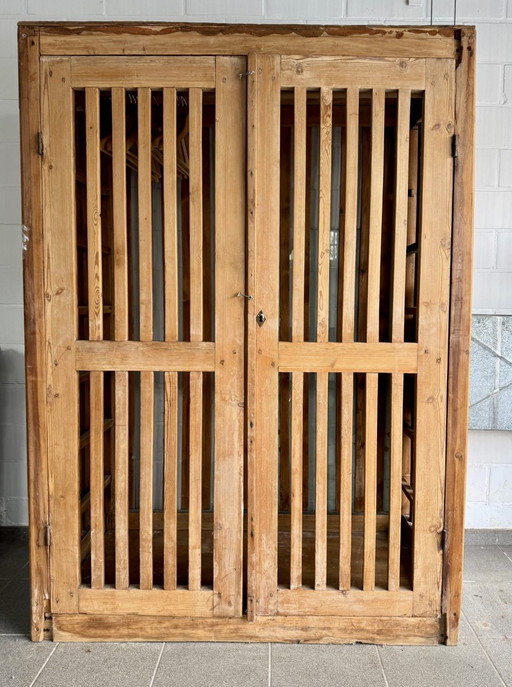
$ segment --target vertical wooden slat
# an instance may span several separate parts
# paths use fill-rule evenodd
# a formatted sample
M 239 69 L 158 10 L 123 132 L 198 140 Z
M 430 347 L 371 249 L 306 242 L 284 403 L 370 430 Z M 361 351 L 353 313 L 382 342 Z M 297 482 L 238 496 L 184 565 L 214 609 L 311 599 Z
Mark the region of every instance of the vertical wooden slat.
M 294 92 L 294 145 L 293 226 L 292 323 L 292 341 L 304 341 L 305 232 L 306 228 L 306 121 L 307 117 L 306 102 L 307 92 L 304 87 L 295 87 Z M 302 584 L 302 505 L 303 466 L 303 410 L 304 376 L 302 372 L 294 372 L 291 379 L 291 515 L 290 552 L 290 589 L 299 588 Z
M 90 435 L 89 452 L 89 477 L 88 481 L 90 497 L 89 504 L 90 532 L 91 576 L 91 588 L 101 589 L 104 584 L 104 456 L 103 429 L 103 415 L 104 411 L 103 398 L 103 373 L 95 372 L 90 374 L 89 415 L 89 431 Z
M 343 273 L 342 342 L 353 342 L 355 329 L 355 290 L 356 268 L 357 224 L 359 142 L 359 93 L 357 88 L 348 88 L 347 93 L 346 116 L 346 136 L 344 198 L 345 211 L 343 255 Z M 352 498 L 353 408 L 354 382 L 352 373 L 342 373 L 340 421 L 341 428 L 340 523 L 339 574 L 339 588 L 347 591 L 351 587 Z
M 154 427 L 154 373 L 150 371 L 141 371 L 140 376 L 140 502 L 140 588 L 148 590 L 153 587 L 153 449 Z
M 440 59 L 428 59 L 427 66 L 424 118 L 421 218 L 420 277 L 418 300 L 418 363 L 414 482 L 414 504 L 413 613 L 418 616 L 437 615 L 440 611 L 442 566 L 442 550 L 440 544 L 444 513 L 444 476 L 445 472 L 448 321 L 453 161 L 451 153 L 451 139 L 454 129 L 454 61 Z
M 114 477 L 115 499 L 115 536 L 116 588 L 126 589 L 129 584 L 128 514 L 129 502 L 128 498 L 129 484 L 128 468 L 129 464 L 129 426 L 128 387 L 128 373 L 124 371 L 115 371 L 115 470 Z
M 152 221 L 151 184 L 151 92 L 149 88 L 138 88 L 138 165 L 139 241 L 139 287 L 140 309 L 140 341 L 151 341 L 153 337 Z M 151 589 L 153 585 L 153 446 L 154 424 L 154 387 L 153 372 L 140 372 L 140 402 L 141 406 L 140 441 L 140 588 Z
M 163 199 L 164 215 L 163 220 L 164 242 L 164 285 L 165 341 L 177 341 L 179 333 L 178 294 L 178 254 L 177 187 L 176 144 L 177 139 L 176 122 L 176 88 L 164 88 L 163 93 L 163 155 L 164 159 L 163 172 Z M 178 372 L 165 372 L 164 377 L 165 392 L 164 433 L 164 589 L 175 589 L 177 582 L 177 493 L 178 437 Z
M 114 284 L 114 323 L 116 340 L 128 340 L 128 258 L 127 223 L 126 168 L 126 138 L 125 115 L 125 88 L 112 88 L 112 172 L 113 194 Z
M 248 184 L 248 270 L 248 290 L 255 298 L 248 303 L 248 471 L 249 475 L 248 518 L 248 617 L 253 620 L 255 615 L 273 615 L 277 608 L 277 539 L 278 477 L 277 468 L 278 446 L 278 381 L 279 255 L 279 137 L 280 107 L 280 63 L 278 55 L 249 55 Z M 261 328 L 256 322 L 256 315 L 262 309 L 267 319 Z
M 190 88 L 189 95 L 190 212 L 190 341 L 199 341 L 203 340 L 203 215 L 202 192 L 202 90 L 198 88 Z M 194 590 L 201 589 L 201 539 L 202 477 L 202 437 L 203 423 L 202 408 L 203 376 L 202 372 L 190 372 L 190 404 L 189 447 L 189 589 Z
M 245 154 L 246 126 L 246 81 L 237 76 L 247 70 L 245 57 L 216 57 L 215 202 L 215 367 L 215 450 L 214 503 L 214 590 L 219 597 L 214 610 L 215 615 L 242 616 L 243 494 L 244 424 L 244 390 L 245 300 L 234 294 L 245 291 L 245 186 L 242 182 L 246 173 Z
M 330 253 L 331 199 L 332 154 L 332 91 L 327 88 L 321 88 L 320 120 L 320 161 L 319 202 L 318 261 L 317 326 L 317 342 L 327 342 L 329 337 L 329 287 Z M 317 373 L 316 426 L 315 531 L 315 589 L 326 589 L 327 556 L 327 485 L 328 419 L 328 373 Z
M 452 256 L 448 396 L 445 528 L 447 532 L 444 556 L 443 610 L 446 614 L 447 626 L 447 645 L 456 644 L 458 640 L 461 609 L 464 550 L 464 529 L 469 391 L 469 362 L 471 323 L 472 268 L 474 184 L 475 87 L 475 33 L 473 27 L 464 27 L 461 31 L 461 61 L 456 70 L 455 114 L 458 139 L 458 156 L 454 172 L 454 201 L 452 244 Z
M 103 372 L 90 372 L 90 511 L 91 533 L 91 587 L 98 589 L 103 587 L 104 583 L 104 452 L 104 433 L 103 429 L 104 423 L 104 403 Z
M 410 116 L 410 90 L 400 89 L 398 95 L 398 106 L 396 152 L 393 276 L 392 293 L 392 342 L 404 342 L 405 295 L 408 200 L 409 142 Z M 403 392 L 404 382 L 402 374 L 393 374 L 391 378 L 391 432 L 389 490 L 389 533 L 388 562 L 388 590 L 397 591 L 400 584 L 400 554 L 402 455 L 403 421 Z
M 87 195 L 87 243 L 88 267 L 89 338 L 92 340 L 101 340 L 103 336 L 103 304 L 102 281 L 102 253 L 100 152 L 99 89 L 95 88 L 87 88 L 85 92 L 86 98 L 86 173 Z
M 379 342 L 380 267 L 381 250 L 384 143 L 384 122 L 385 90 L 379 88 L 372 91 L 371 172 L 368 263 L 367 324 L 367 343 Z M 363 564 L 363 590 L 373 590 L 375 582 L 377 472 L 377 422 L 378 400 L 378 373 L 366 374 L 365 433 L 364 489 L 364 541 Z
M 140 309 L 140 341 L 151 341 L 153 337 L 153 305 L 152 228 L 151 144 L 151 90 L 147 88 L 138 88 L 138 206 L 139 228 L 139 287 Z
M 47 333 L 46 358 L 47 372 L 49 498 L 53 532 L 50 560 L 52 574 L 51 595 L 51 612 L 78 613 L 78 589 L 80 578 L 80 543 L 78 445 L 79 432 L 78 377 L 70 351 L 77 337 L 76 220 L 75 214 L 74 103 L 69 59 L 46 59 L 42 60 L 42 117 L 46 140 L 43 162 L 44 253 L 47 258 L 45 265 L 45 321 Z
M 125 88 L 112 88 L 112 164 L 113 220 L 114 282 L 114 340 L 128 340 L 128 257 L 127 224 L 126 165 Z M 128 519 L 128 479 L 129 451 L 128 441 L 129 421 L 128 394 L 128 372 L 116 371 L 114 376 L 115 392 L 115 454 L 114 477 L 115 503 L 115 534 L 116 588 L 126 589 L 129 584 Z

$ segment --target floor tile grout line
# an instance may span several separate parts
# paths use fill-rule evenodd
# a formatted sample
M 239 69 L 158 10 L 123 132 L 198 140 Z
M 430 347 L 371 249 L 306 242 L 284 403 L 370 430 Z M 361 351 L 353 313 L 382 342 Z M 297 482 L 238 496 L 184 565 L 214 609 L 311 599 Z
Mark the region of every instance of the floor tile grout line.
M 374 648 L 376 648 L 377 654 L 384 679 L 385 685 L 385 687 L 389 687 L 389 683 L 386 674 L 382 658 L 380 651 L 380 647 L 378 645 Z
M 268 687 L 271 687 L 272 681 L 272 670 L 271 672 L 272 664 L 272 644 L 273 643 L 269 642 L 268 666 Z
M 506 683 L 497 667 L 488 653 L 480 639 L 480 638 L 474 629 L 466 616 L 461 609 L 461 615 L 464 619 L 468 625 L 470 629 L 488 660 L 495 671 L 498 677 L 502 683 L 503 687 L 507 687 L 507 683 Z
M 59 645 L 59 643 L 57 642 L 49 655 L 41 667 L 33 680 L 30 684 L 30 687 L 33 687 L 51 658 L 55 652 Z
M 154 681 L 161 661 L 164 649 L 165 649 L 165 642 L 163 642 L 162 645 L 157 661 L 151 680 L 149 684 L 149 687 L 153 687 Z
M 512 563 L 512 558 L 508 555 L 506 551 L 504 551 L 502 547 L 504 545 L 498 545 L 500 549 L 506 558 Z

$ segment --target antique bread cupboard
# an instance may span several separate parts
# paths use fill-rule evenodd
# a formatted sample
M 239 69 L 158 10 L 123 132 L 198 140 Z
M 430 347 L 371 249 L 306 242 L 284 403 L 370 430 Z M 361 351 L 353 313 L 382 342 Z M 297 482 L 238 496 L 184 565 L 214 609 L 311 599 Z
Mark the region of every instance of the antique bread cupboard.
M 475 40 L 473 27 L 360 27 L 25 23 L 19 26 L 30 516 L 32 636 L 35 640 L 182 640 L 423 643 L 457 643 L 461 600 L 470 321 Z

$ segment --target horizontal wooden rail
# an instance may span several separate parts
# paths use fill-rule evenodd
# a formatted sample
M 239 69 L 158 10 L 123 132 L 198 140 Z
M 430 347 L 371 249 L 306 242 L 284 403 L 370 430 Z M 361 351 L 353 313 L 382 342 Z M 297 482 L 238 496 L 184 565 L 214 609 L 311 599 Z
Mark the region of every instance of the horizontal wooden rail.
M 76 345 L 75 365 L 77 370 L 106 371 L 115 370 L 136 371 L 214 371 L 214 343 L 208 342 L 177 342 L 93 341 L 77 341 Z
M 418 368 L 418 346 L 414 343 L 350 343 L 280 342 L 279 347 L 279 372 L 286 372 L 336 372 L 385 373 L 416 373 Z
M 373 88 L 380 83 L 385 84 L 386 89 L 408 88 L 420 90 L 425 89 L 425 60 L 400 58 L 359 59 L 338 57 L 290 57 L 284 56 L 281 61 L 281 79 L 282 87 L 310 86 L 311 84 L 332 88 L 345 88 L 353 86 L 363 89 Z
M 184 589 L 172 590 L 165 590 L 157 588 L 149 590 L 142 590 L 137 587 L 131 587 L 125 590 L 109 588 L 99 590 L 82 587 L 78 592 L 79 613 L 100 613 L 113 614 L 138 613 L 138 609 L 155 616 L 184 616 L 209 617 L 213 615 L 214 601 L 216 595 L 211 589 L 192 591 Z
M 386 590 L 368 591 L 355 590 L 343 591 L 331 589 L 319 591 L 308 589 L 278 589 L 278 615 L 290 616 L 294 615 L 333 616 L 355 616 L 359 617 L 370 616 L 412 616 L 413 593 L 409 590 L 401 590 L 397 592 L 391 592 Z
M 187 88 L 194 87 L 213 88 L 215 84 L 215 57 L 160 57 L 147 57 L 124 57 L 121 64 L 118 58 L 104 57 L 72 57 L 72 87 L 87 87 L 110 88 L 118 86 L 132 88 L 139 87 L 162 88 L 167 86 Z

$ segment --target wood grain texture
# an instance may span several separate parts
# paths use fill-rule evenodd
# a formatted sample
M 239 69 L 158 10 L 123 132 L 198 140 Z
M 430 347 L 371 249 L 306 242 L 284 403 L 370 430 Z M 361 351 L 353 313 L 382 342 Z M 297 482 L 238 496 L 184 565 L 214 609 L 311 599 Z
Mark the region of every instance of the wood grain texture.
M 177 163 L 176 92 L 176 88 L 164 88 L 163 93 L 163 194 L 164 270 L 164 282 L 165 298 L 164 302 L 165 336 L 165 341 L 177 341 L 179 333 L 178 250 L 178 211 L 177 188 Z
M 117 23 L 91 24 L 72 23 L 56 25 L 37 23 L 41 28 L 41 54 L 104 55 L 159 55 L 244 55 L 254 53 L 301 55 L 341 55 L 387 57 L 437 57 L 456 58 L 459 42 L 454 28 L 448 27 L 321 26 L 287 25 L 172 24 L 150 24 L 138 25 Z
M 218 57 L 216 63 L 215 193 L 215 394 L 214 541 L 214 589 L 217 595 L 214 615 L 242 616 L 242 595 L 244 430 L 245 300 L 235 295 L 245 291 L 245 227 L 246 213 L 244 180 L 246 167 L 245 151 L 246 129 L 246 83 L 238 74 L 247 71 L 245 58 Z
M 47 259 L 45 266 L 45 311 L 46 335 L 48 446 L 50 510 L 52 522 L 52 545 L 50 549 L 50 564 L 52 572 L 51 603 L 52 612 L 77 612 L 77 590 L 79 583 L 80 542 L 78 452 L 79 419 L 78 414 L 78 376 L 74 370 L 73 347 L 77 337 L 76 250 L 74 130 L 73 94 L 70 85 L 69 59 L 43 59 L 42 64 L 42 120 L 46 143 L 46 152 L 43 163 L 44 248 Z
M 90 372 L 90 379 L 90 511 L 91 533 L 91 588 L 100 589 L 104 586 L 104 531 L 105 527 L 104 514 L 104 381 L 102 372 Z
M 178 426 L 179 420 L 178 407 L 179 397 L 178 376 L 177 372 L 166 372 L 164 376 L 165 393 L 164 427 L 164 516 L 164 589 L 169 590 L 176 589 L 177 581 L 177 517 L 178 495 Z
M 413 343 L 394 344 L 390 343 L 353 343 L 279 342 L 279 370 L 289 372 L 298 371 L 321 372 L 380 372 L 384 373 L 401 372 L 413 373 L 417 371 L 418 345 Z
M 107 88 L 127 86 L 134 88 L 161 88 L 165 87 L 184 88 L 196 87 L 207 88 L 213 88 L 215 81 L 215 57 L 156 57 L 146 56 L 141 58 L 124 56 L 122 63 L 116 57 L 76 57 L 72 58 L 71 66 L 73 87 L 80 88 L 86 87 Z
M 356 87 L 362 89 L 374 88 L 376 83 L 384 83 L 388 89 L 399 88 L 425 89 L 425 59 L 403 59 L 379 58 L 355 59 L 351 57 L 283 57 L 281 61 L 282 79 L 282 87 L 294 87 L 314 83 L 321 87 L 338 88 Z
M 139 88 L 137 92 L 138 114 L 138 212 L 139 234 L 139 298 L 140 320 L 140 341 L 149 341 L 153 340 L 153 266 L 152 243 L 152 199 L 151 158 L 152 133 L 151 128 L 151 90 L 147 88 Z
M 129 392 L 128 373 L 124 371 L 119 371 L 114 373 L 115 393 L 115 441 L 114 478 L 115 502 L 115 535 L 116 549 L 115 553 L 116 565 L 116 589 L 126 589 L 129 584 L 128 518 L 129 496 L 129 406 Z
M 79 609 L 81 614 L 97 614 L 121 616 L 127 614 L 145 615 L 148 613 L 161 619 L 166 616 L 183 617 L 192 616 L 197 618 L 212 617 L 216 600 L 216 596 L 212 590 L 193 591 L 182 589 L 169 591 L 160 589 L 142 590 L 135 587 L 131 587 L 125 590 L 120 590 L 108 588 L 97 590 L 83 588 L 79 589 Z
M 80 641 L 169 641 L 245 641 L 341 644 L 353 642 L 396 645 L 436 645 L 441 635 L 438 618 L 342 617 L 309 616 L 306 625 L 303 618 L 290 616 L 268 617 L 258 617 L 255 622 L 249 622 L 244 618 L 205 618 L 200 620 L 189 618 L 164 618 L 160 616 L 116 615 L 58 614 L 54 619 L 55 641 L 75 642 Z
M 86 169 L 87 179 L 86 183 L 87 195 L 87 243 L 89 336 L 90 340 L 101 340 L 103 336 L 103 297 L 102 254 L 101 201 L 100 150 L 99 90 L 95 88 L 87 88 L 85 92 L 86 104 Z
M 399 591 L 391 593 L 383 590 L 373 591 L 349 590 L 342 593 L 337 590 L 325 590 L 320 594 L 315 590 L 305 589 L 291 590 L 279 588 L 278 593 L 278 616 L 330 616 L 351 617 L 382 616 L 386 617 L 401 616 L 412 616 L 413 595 L 411 591 Z
M 39 52 L 39 29 L 20 29 L 18 35 L 19 57 L 19 82 L 21 153 L 22 223 L 27 229 L 29 238 L 23 256 L 26 411 L 27 423 L 28 506 L 29 514 L 29 548 L 31 591 L 31 637 L 33 641 L 41 641 L 45 636 L 45 615 L 50 595 L 49 564 L 49 551 L 44 542 L 44 527 L 49 523 L 48 478 L 46 382 L 44 288 L 45 273 L 43 239 L 42 172 L 42 158 L 37 153 L 35 141 L 41 127 Z
M 75 370 L 116 370 L 139 371 L 143 370 L 184 371 L 211 371 L 215 370 L 214 352 L 215 348 L 212 342 L 148 342 L 126 341 L 114 342 L 106 341 L 98 342 L 78 341 L 75 348 Z
M 279 266 L 279 134 L 280 100 L 279 57 L 272 55 L 254 55 L 249 58 L 248 71 L 255 72 L 248 77 L 248 213 L 248 264 L 249 292 L 255 296 L 248 309 L 248 398 L 248 501 L 250 532 L 248 539 L 248 616 L 274 614 L 276 607 L 277 570 L 277 530 L 278 398 Z M 261 327 L 257 325 L 255 316 L 261 310 L 265 313 L 266 321 Z
M 408 211 L 409 140 L 410 124 L 410 90 L 401 88 L 398 93 L 398 104 L 396 150 L 394 239 L 392 301 L 392 325 L 391 329 L 392 341 L 399 343 L 404 341 L 405 296 L 406 280 L 406 259 Z M 401 512 L 402 486 L 402 447 L 403 425 L 403 374 L 393 374 L 391 380 L 391 420 L 389 486 L 389 509 L 390 517 L 389 538 L 388 589 L 395 592 L 398 588 L 400 580 Z
M 458 155 L 454 172 L 454 198 L 450 308 L 450 338 L 449 342 L 447 444 L 445 505 L 445 527 L 447 531 L 444 564 L 443 609 L 446 615 L 447 644 L 454 644 L 458 642 L 461 607 L 464 547 L 465 490 L 467 462 L 467 436 L 469 393 L 469 364 L 471 321 L 473 226 L 474 200 L 475 75 L 475 33 L 472 27 L 461 29 L 461 61 L 456 71 L 455 114 L 458 143 Z
M 116 340 L 128 340 L 128 253 L 127 218 L 126 167 L 126 109 L 125 100 L 126 96 L 124 88 L 112 88 L 112 186 L 113 220 L 114 281 L 114 331 Z
M 425 92 L 422 187 L 420 275 L 429 274 L 427 279 L 420 279 L 418 301 L 418 342 L 419 346 L 416 424 L 416 443 L 414 511 L 414 556 L 413 587 L 415 594 L 414 615 L 434 615 L 440 612 L 441 592 L 442 554 L 440 542 L 444 516 L 444 485 L 446 437 L 446 415 L 449 299 L 453 161 L 451 154 L 451 145 L 454 128 L 454 101 L 455 85 L 454 62 L 447 60 L 436 60 L 427 62 L 427 88 Z
M 139 536 L 140 590 L 151 590 L 153 586 L 153 473 L 154 451 L 154 373 L 149 371 L 141 371 L 140 376 L 140 465 L 139 508 L 140 513 Z

